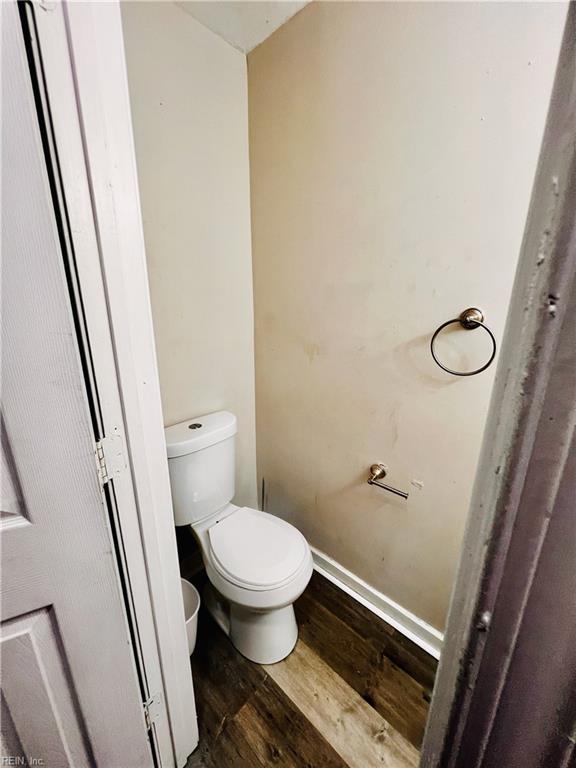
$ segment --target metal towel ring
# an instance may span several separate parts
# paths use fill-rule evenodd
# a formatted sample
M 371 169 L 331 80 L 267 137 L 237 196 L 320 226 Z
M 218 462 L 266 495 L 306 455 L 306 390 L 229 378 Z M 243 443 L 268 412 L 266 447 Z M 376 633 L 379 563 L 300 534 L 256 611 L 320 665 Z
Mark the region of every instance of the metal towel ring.
M 495 358 L 497 347 L 495 336 L 488 326 L 484 324 L 484 316 L 481 310 L 477 308 L 468 308 L 461 313 L 458 318 L 452 319 L 442 324 L 435 332 L 432 337 L 430 344 L 430 350 L 433 358 L 438 366 L 448 373 L 457 376 L 471 376 L 481 373 L 489 367 Z M 452 370 L 442 364 L 436 355 L 435 350 L 435 341 L 441 331 L 445 328 L 454 323 L 459 323 L 464 330 L 472 330 L 479 327 L 484 329 L 490 337 L 493 347 L 491 355 L 488 361 L 482 366 L 472 371 L 467 372 L 463 372 Z

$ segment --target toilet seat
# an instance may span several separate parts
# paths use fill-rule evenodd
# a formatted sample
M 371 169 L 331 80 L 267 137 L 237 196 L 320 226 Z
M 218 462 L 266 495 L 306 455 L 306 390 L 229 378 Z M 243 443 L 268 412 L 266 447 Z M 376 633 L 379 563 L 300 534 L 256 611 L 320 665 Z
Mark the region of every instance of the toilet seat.
M 208 531 L 210 547 L 211 563 L 214 569 L 226 582 L 248 590 L 269 590 L 281 587 L 292 580 L 300 571 L 310 557 L 310 551 L 305 538 L 295 527 L 276 517 L 244 506 L 236 510 L 211 526 Z

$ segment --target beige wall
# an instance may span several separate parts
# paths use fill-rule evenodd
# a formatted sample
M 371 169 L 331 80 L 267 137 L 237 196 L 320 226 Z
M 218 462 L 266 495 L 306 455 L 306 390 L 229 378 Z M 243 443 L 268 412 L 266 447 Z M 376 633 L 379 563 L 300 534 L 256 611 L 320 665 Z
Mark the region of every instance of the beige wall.
M 256 504 L 254 394 L 253 319 L 249 193 L 246 58 L 180 8 L 170 2 L 129 2 L 122 5 L 123 23 L 155 331 L 165 421 L 167 425 L 214 410 L 229 409 L 238 415 L 237 503 Z
M 497 338 L 501 339 L 562 30 L 565 7 L 553 4 L 397 3 L 313 3 L 248 56 L 256 346 L 258 471 L 267 483 L 268 509 L 297 524 L 312 543 L 394 600 L 438 628 L 443 627 L 495 369 L 473 378 L 456 378 L 442 373 L 431 360 L 427 344 L 435 327 L 471 304 L 482 307 Z M 481 331 L 447 336 L 440 349 L 452 366 L 474 366 L 488 351 Z M 376 460 L 389 465 L 389 482 L 410 492 L 408 503 L 366 484 L 367 468 Z

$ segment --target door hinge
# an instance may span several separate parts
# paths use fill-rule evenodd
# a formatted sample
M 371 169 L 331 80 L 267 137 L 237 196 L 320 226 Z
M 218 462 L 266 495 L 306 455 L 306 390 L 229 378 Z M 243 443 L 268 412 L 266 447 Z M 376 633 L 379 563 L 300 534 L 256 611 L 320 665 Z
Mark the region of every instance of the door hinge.
M 126 464 L 124 448 L 124 442 L 121 434 L 114 434 L 104 437 L 96 443 L 95 453 L 100 481 L 102 486 L 119 475 L 126 469 Z
M 160 693 L 156 693 L 143 703 L 144 716 L 147 729 L 150 730 L 154 722 L 160 717 L 161 711 L 162 697 Z

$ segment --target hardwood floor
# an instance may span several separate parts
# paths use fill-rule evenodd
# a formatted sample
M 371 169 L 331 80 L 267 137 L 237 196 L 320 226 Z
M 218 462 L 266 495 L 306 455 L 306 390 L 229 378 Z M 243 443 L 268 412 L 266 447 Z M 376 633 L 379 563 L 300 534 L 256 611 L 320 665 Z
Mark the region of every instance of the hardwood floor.
M 299 627 L 299 640 L 293 653 L 281 663 L 267 666 L 256 665 L 241 656 L 203 608 L 200 615 L 198 640 L 192 663 L 200 732 L 200 745 L 188 761 L 187 768 L 258 768 L 277 765 L 288 768 L 369 768 L 373 766 L 400 768 L 416 766 L 436 667 L 435 660 L 321 576 L 315 573 L 309 586 L 295 606 Z M 202 575 L 193 580 L 200 585 L 206 577 Z

